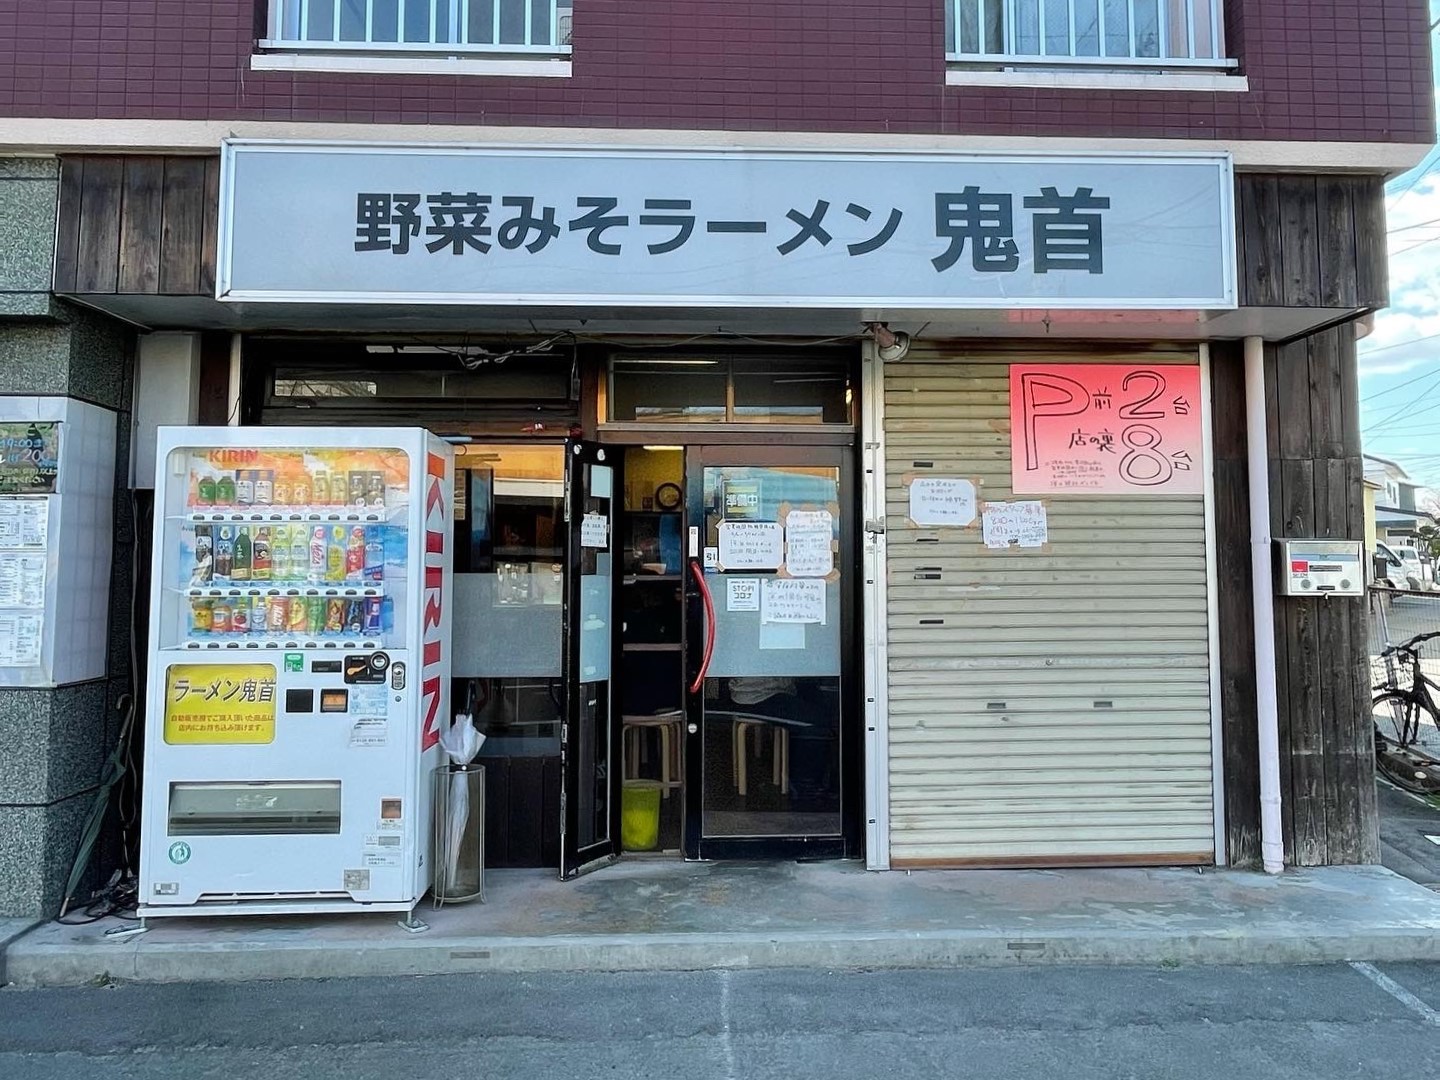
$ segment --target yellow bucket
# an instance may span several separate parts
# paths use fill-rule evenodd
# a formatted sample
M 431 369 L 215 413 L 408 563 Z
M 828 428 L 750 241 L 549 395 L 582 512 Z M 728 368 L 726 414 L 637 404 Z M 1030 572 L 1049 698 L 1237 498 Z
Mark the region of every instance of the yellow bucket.
M 621 838 L 623 850 L 634 851 L 654 850 L 658 845 L 659 822 L 662 786 L 659 782 L 644 780 L 624 781 L 622 791 Z

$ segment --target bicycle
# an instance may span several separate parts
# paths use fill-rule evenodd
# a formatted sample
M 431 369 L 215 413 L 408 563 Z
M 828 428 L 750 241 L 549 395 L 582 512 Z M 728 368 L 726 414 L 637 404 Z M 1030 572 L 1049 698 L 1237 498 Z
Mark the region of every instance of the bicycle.
M 1373 687 L 1377 691 L 1372 700 L 1372 718 L 1374 724 L 1377 768 L 1390 780 L 1406 790 L 1423 794 L 1440 793 L 1440 760 L 1416 745 L 1420 737 L 1422 719 L 1426 718 L 1435 732 L 1440 732 L 1440 709 L 1430 691 L 1440 692 L 1440 684 L 1424 674 L 1419 646 L 1440 636 L 1438 631 L 1417 635 L 1404 642 L 1386 647 L 1379 655 L 1386 667 L 1385 680 Z M 1410 685 L 1408 689 L 1400 685 L 1400 680 L 1391 664 L 1393 658 L 1410 668 Z

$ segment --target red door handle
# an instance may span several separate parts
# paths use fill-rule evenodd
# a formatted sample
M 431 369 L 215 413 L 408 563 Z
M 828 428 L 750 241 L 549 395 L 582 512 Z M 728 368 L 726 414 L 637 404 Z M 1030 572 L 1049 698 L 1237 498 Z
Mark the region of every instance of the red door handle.
M 690 568 L 698 588 L 705 612 L 705 643 L 700 668 L 689 688 L 691 695 L 701 691 L 713 654 L 715 642 L 715 613 L 712 596 L 708 588 L 700 561 L 691 559 Z

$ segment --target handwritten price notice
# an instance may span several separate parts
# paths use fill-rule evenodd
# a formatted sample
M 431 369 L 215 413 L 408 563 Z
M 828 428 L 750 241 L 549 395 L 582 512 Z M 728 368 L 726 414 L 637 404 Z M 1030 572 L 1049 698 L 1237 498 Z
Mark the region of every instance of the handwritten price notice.
M 1012 490 L 1017 494 L 1081 493 L 1104 494 L 1202 494 L 1204 478 L 1200 373 L 1196 365 L 1011 365 L 1010 392 L 1012 428 Z

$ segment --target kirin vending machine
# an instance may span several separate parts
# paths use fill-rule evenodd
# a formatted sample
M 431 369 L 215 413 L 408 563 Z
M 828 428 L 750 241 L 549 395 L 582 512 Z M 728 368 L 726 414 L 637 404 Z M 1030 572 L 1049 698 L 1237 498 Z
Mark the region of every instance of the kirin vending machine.
M 439 729 L 448 713 L 454 456 L 450 445 L 422 429 L 160 428 L 158 447 L 142 826 L 140 916 L 411 911 L 430 885 L 430 772 L 441 763 Z

